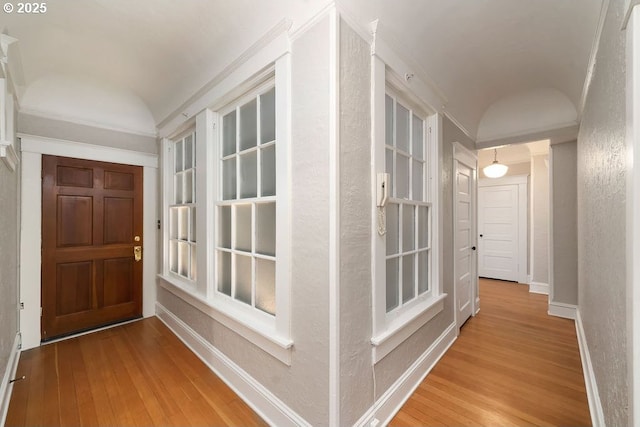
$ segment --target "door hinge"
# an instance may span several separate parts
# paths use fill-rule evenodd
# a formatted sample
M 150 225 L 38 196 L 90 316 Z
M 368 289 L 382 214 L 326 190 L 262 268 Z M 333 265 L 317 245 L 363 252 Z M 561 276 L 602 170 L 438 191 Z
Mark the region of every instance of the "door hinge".
M 20 302 L 19 305 L 19 309 L 22 310 L 24 309 L 24 302 Z
M 40 311 L 40 315 L 42 318 L 43 314 L 43 309 L 41 306 Z

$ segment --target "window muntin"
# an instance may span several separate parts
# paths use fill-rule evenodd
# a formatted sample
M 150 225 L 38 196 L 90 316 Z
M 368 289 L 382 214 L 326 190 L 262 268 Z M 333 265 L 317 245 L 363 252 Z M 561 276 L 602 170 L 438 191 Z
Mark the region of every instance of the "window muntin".
M 220 176 L 219 196 L 216 205 L 217 228 L 215 248 L 216 276 L 216 292 L 220 295 L 245 304 L 271 316 L 276 316 L 276 116 L 275 87 L 271 86 L 256 90 L 253 95 L 222 111 L 221 141 L 218 162 L 221 171 Z
M 425 122 L 411 107 L 404 104 L 391 94 L 385 96 L 385 171 L 390 174 L 391 196 L 386 206 L 385 266 L 386 270 L 386 281 L 385 307 L 387 314 L 397 311 L 424 295 L 428 295 L 432 287 L 431 280 L 431 211 L 432 207 L 427 182 L 429 158 L 426 145 Z
M 196 281 L 196 199 L 195 173 L 196 169 L 195 142 L 195 132 L 191 132 L 185 136 L 170 142 L 170 149 L 173 180 L 172 185 L 172 193 L 169 208 L 169 271 L 181 278 Z

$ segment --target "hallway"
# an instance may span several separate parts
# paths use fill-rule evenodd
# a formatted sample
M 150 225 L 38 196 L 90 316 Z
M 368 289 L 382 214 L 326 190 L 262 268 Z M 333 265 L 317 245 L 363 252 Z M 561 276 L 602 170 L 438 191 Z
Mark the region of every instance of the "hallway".
M 391 422 L 393 426 L 441 425 L 472 426 L 514 426 L 529 425 L 586 426 L 591 424 L 574 321 L 547 316 L 547 296 L 528 293 L 528 286 L 492 280 L 480 279 L 480 313 L 465 324 L 458 339 L 438 363 Z
M 254 412 L 192 353 L 156 317 L 30 350 L 22 354 L 18 374 L 28 378 L 15 384 L 6 426 L 39 425 L 67 425 L 262 425 Z M 546 296 L 528 293 L 527 286 L 481 279 L 481 312 L 464 326 L 458 339 L 392 421 L 392 426 L 445 425 L 501 426 L 532 425 L 590 426 L 590 418 L 573 321 L 547 316 L 546 311 Z

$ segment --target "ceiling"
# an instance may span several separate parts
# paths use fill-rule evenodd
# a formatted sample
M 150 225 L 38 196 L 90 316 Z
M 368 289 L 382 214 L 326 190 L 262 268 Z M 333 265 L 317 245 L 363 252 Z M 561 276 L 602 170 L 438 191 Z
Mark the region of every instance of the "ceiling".
M 51 0 L 44 15 L 0 14 L 0 30 L 19 39 L 24 77 L 24 109 L 35 114 L 64 116 L 74 114 L 69 106 L 77 103 L 76 118 L 87 122 L 129 120 L 124 127 L 144 133 L 155 133 L 155 126 L 226 67 L 258 39 L 285 18 L 293 21 L 293 29 L 301 26 L 330 2 L 326 0 L 207 0 Z M 543 0 L 529 1 L 495 0 L 338 0 L 339 7 L 346 11 L 354 22 L 365 28 L 377 18 L 404 55 L 420 68 L 416 71 L 432 82 L 446 99 L 445 110 L 472 138 L 486 140 L 574 123 L 579 120 L 580 104 L 603 0 Z M 558 123 L 540 123 L 542 110 L 549 116 L 562 117 Z M 64 95 L 65 108 L 56 108 L 51 97 Z M 126 103 L 127 114 L 120 114 L 117 106 Z M 90 116 L 90 111 L 102 111 L 99 115 Z

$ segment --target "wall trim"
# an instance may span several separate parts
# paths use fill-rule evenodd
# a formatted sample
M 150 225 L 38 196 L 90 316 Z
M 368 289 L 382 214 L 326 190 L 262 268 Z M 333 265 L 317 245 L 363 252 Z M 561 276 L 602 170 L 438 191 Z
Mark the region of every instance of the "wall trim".
M 6 421 L 13 385 L 9 383 L 10 379 L 14 378 L 16 373 L 20 354 L 20 344 L 21 340 L 20 333 L 17 333 L 15 337 L 8 362 L 2 379 L 2 383 L 0 383 L 0 425 L 4 426 Z
M 549 284 L 545 283 L 537 282 L 530 282 L 529 285 L 529 292 L 531 293 L 549 295 Z
M 587 70 L 579 103 L 577 107 L 578 118 L 578 122 L 581 122 L 582 116 L 588 95 L 593 78 L 597 55 L 599 49 L 601 37 L 609 5 L 609 0 L 603 0 L 596 30 L 592 44 Z
M 576 319 L 577 306 L 575 305 L 556 302 L 551 302 L 551 300 L 548 304 L 548 314 L 552 316 L 570 319 Z
M 15 150 L 13 142 L 9 141 L 4 141 L 0 140 L 0 157 L 11 172 L 15 171 L 16 166 L 19 162 L 19 158 Z
M 270 425 L 279 426 L 310 426 L 309 423 L 250 375 L 161 304 L 156 301 L 156 316 L 196 355 L 246 403 Z
M 579 309 L 576 309 L 575 323 L 577 336 L 582 364 L 584 377 L 592 423 L 593 427 L 605 427 L 604 415 L 601 401 L 599 395 L 596 379 L 591 360 L 586 337 Z
M 576 140 L 578 135 L 579 123 L 571 123 L 562 125 L 528 131 L 514 135 L 477 141 L 476 148 L 479 149 L 490 148 L 505 145 L 521 143 L 549 139 L 551 144 L 555 144 L 565 142 Z
M 411 366 L 404 374 L 400 376 L 392 386 L 381 396 L 374 403 L 355 424 L 355 426 L 364 426 L 387 425 L 429 373 L 454 342 L 457 337 L 457 331 L 456 324 L 452 323 L 440 336 Z
M 158 154 L 148 153 L 105 146 L 90 144 L 82 142 L 72 141 L 18 133 L 18 136 L 21 140 L 21 152 L 30 152 L 48 155 L 54 155 L 98 161 L 117 163 L 124 163 L 132 165 L 155 168 L 159 168 Z

